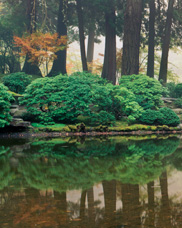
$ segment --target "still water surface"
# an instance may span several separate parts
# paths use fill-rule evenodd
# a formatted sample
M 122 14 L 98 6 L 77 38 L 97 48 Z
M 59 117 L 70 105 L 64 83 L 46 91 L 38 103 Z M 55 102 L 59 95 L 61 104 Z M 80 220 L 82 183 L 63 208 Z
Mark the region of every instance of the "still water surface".
M 36 139 L 0 139 L 0 228 L 77 228 L 149 228 L 157 227 L 164 228 L 182 227 L 182 149 L 180 139 L 175 137 L 150 139 L 140 138 L 112 137 L 110 138 L 58 138 Z

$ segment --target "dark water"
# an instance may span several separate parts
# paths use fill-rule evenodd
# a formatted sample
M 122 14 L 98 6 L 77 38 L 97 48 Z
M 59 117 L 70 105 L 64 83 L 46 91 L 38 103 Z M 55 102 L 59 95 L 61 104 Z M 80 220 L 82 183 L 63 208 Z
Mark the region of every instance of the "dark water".
M 16 139 L 0 139 L 0 228 L 31 228 L 35 227 L 42 228 L 117 228 L 133 228 L 174 227 L 178 228 L 182 227 L 182 152 L 180 141 L 177 137 L 147 139 L 141 138 L 113 137 L 115 138 L 56 138 L 20 140 Z

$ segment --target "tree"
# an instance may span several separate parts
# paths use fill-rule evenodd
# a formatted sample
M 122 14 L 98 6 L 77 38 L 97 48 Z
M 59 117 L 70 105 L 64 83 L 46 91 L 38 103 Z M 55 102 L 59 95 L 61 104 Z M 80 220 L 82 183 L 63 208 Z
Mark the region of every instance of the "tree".
M 90 24 L 88 32 L 88 38 L 87 53 L 87 62 L 89 66 L 88 65 L 89 69 L 89 72 L 92 72 L 92 65 L 94 54 L 94 43 L 95 33 L 95 29 L 96 29 L 94 24 Z
M 105 48 L 104 63 L 102 73 L 102 77 L 107 79 L 113 83 L 114 84 L 116 84 L 116 31 L 115 24 L 116 20 L 115 11 L 115 6 L 113 0 L 109 1 L 110 9 L 105 14 L 105 25 L 106 33 L 105 44 Z
M 21 37 L 14 36 L 14 39 L 16 46 L 21 47 L 21 51 L 20 55 L 23 56 L 28 56 L 28 62 L 37 66 L 46 63 L 46 69 L 48 75 L 48 63 L 53 60 L 57 58 L 56 52 L 66 49 L 67 42 L 67 38 L 66 36 L 58 37 L 60 36 L 56 33 L 52 35 L 49 33 L 44 34 L 42 33 L 34 33 L 29 36 L 20 38 Z
M 26 10 L 27 28 L 27 32 L 28 34 L 32 34 L 32 33 L 36 32 L 36 28 L 37 24 L 36 25 L 37 4 L 37 0 L 26 0 Z M 22 71 L 26 73 L 27 74 L 31 74 L 42 75 L 42 74 L 36 62 L 33 64 L 29 61 L 29 57 L 27 54 Z
M 122 75 L 127 75 L 138 74 L 139 72 L 139 59 L 140 39 L 141 28 L 142 10 L 142 0 L 127 0 L 124 22 L 124 35 L 123 46 L 122 67 Z
M 62 48 L 64 49 L 58 51 L 56 54 L 57 58 L 54 60 L 52 68 L 49 74 L 49 76 L 54 76 L 60 74 L 60 73 L 64 75 L 65 74 L 67 73 L 66 68 L 66 64 L 67 50 L 66 48 Z M 57 32 L 59 36 L 67 36 L 67 28 L 66 24 L 67 18 L 67 4 L 68 4 L 67 0 L 60 0 L 59 3 L 58 19 L 57 24 Z
M 169 50 L 170 42 L 171 29 L 173 16 L 173 11 L 175 0 L 169 0 L 168 7 L 167 16 L 165 32 L 163 40 L 162 53 L 160 68 L 159 78 L 159 82 L 161 80 L 164 85 L 165 85 L 167 81 L 167 77 L 168 61 Z
M 154 78 L 154 57 L 155 41 L 155 10 L 156 12 L 155 5 L 155 0 L 150 0 L 149 3 L 150 12 L 149 23 L 149 31 L 148 48 L 148 56 L 147 71 L 147 75 L 153 78 Z
M 81 55 L 82 63 L 82 67 L 83 71 L 88 71 L 87 61 L 86 56 L 85 48 L 85 44 L 84 27 L 83 14 L 82 9 L 81 0 L 76 0 L 76 6 L 78 18 L 79 32 L 80 47 Z

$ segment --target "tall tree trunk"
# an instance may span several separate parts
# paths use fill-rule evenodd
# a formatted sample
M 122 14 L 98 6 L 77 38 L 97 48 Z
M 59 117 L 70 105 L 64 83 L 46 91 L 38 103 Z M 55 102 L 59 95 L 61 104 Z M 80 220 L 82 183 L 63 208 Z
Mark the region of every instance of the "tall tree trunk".
M 147 75 L 151 77 L 152 78 L 154 78 L 154 57 L 155 41 L 155 10 L 156 12 L 155 4 L 155 0 L 150 0 L 149 4 L 150 10 L 149 27 L 149 33 L 148 50 L 148 60 L 147 71 Z
M 116 18 L 115 11 L 115 7 L 113 2 L 110 2 L 110 12 L 107 12 L 105 15 L 105 25 L 106 33 L 105 44 L 105 48 L 104 63 L 102 73 L 102 78 L 105 78 L 110 81 L 115 85 L 116 83 L 116 35 L 115 22 Z
M 57 75 L 61 73 L 61 74 L 65 74 L 67 73 L 66 68 L 66 62 L 67 52 L 67 48 L 61 50 L 56 53 L 57 58 L 54 60 L 52 68 L 49 74 L 49 76 L 53 76 Z M 66 23 L 67 11 L 66 13 L 67 5 L 67 0 L 60 0 L 59 3 L 58 19 L 57 26 L 57 32 L 59 36 L 67 36 L 67 28 Z
M 22 71 L 23 72 L 27 73 L 25 74 L 29 74 L 32 75 L 30 74 L 42 76 L 42 74 L 39 68 L 36 64 L 33 64 L 29 62 L 29 57 L 27 54 L 25 61 Z
M 124 36 L 123 45 L 122 66 L 122 75 L 127 75 L 138 74 L 139 72 L 139 59 L 140 39 L 141 28 L 142 14 L 142 0 L 127 0 L 127 2 L 124 21 Z
M 83 71 L 88 71 L 87 61 L 86 56 L 85 47 L 85 43 L 84 28 L 83 15 L 81 3 L 81 0 L 76 0 L 76 5 L 78 18 L 79 32 L 80 47 L 81 57 L 82 63 L 82 67 Z
M 30 35 L 31 34 L 35 32 L 36 32 L 36 6 L 37 8 L 36 0 L 27 0 L 27 7 L 26 11 L 27 23 L 27 31 Z M 29 57 L 27 54 L 25 61 L 22 71 L 23 72 L 25 72 L 27 74 L 33 74 L 42 76 L 42 74 L 38 66 L 39 65 L 33 64 L 29 61 Z
M 89 72 L 92 72 L 92 65 L 94 53 L 94 43 L 95 33 L 95 29 L 93 25 L 90 25 L 88 33 L 88 39 L 87 54 L 87 62 L 89 65 Z
M 163 41 L 162 52 L 161 62 L 160 66 L 159 81 L 162 80 L 162 84 L 165 85 L 167 81 L 167 78 L 168 62 L 169 49 L 170 43 L 171 30 L 173 15 L 173 11 L 175 0 L 169 0 L 168 6 L 167 17 L 166 24 L 165 33 Z

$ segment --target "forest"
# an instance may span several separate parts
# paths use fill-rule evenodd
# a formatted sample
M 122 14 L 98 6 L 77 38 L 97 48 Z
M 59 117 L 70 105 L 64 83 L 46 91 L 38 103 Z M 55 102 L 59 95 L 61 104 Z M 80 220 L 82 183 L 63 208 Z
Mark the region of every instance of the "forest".
M 168 69 L 169 50 L 180 50 L 181 46 L 182 20 L 182 1 L 176 0 L 83 0 L 0 0 L 0 100 L 1 104 L 0 115 L 0 128 L 10 125 L 16 117 L 35 123 L 34 126 L 41 126 L 62 124 L 61 129 L 66 126 L 68 132 L 71 128 L 65 124 L 77 124 L 76 129 L 81 129 L 80 124 L 95 126 L 104 125 L 111 127 L 136 124 L 147 125 L 159 125 L 171 127 L 175 127 L 180 124 L 181 112 L 176 114 L 175 110 L 182 108 L 182 84 L 177 81 L 175 74 Z M 75 63 L 68 59 L 68 50 L 75 41 L 80 48 L 80 60 L 82 68 L 79 72 L 75 70 Z M 94 58 L 95 45 L 101 42 L 103 36 L 105 43 L 104 62 L 99 64 Z M 122 47 L 116 49 L 116 40 L 117 36 L 122 42 Z M 164 102 L 163 97 L 172 98 L 172 104 L 168 105 Z M 22 105 L 25 110 L 21 114 L 13 115 Z

